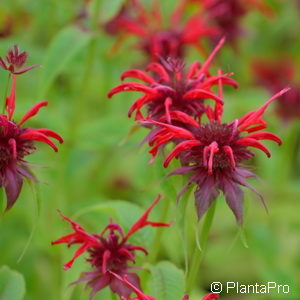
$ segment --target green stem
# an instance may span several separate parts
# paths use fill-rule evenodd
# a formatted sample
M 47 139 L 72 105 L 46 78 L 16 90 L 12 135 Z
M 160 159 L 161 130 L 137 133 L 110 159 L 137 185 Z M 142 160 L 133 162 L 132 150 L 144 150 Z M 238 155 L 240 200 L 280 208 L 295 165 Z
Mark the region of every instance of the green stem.
M 161 244 L 161 240 L 162 234 L 163 232 L 161 228 L 158 228 L 157 227 L 155 236 L 154 241 L 151 248 L 151 252 L 148 259 L 148 262 L 152 264 L 156 261 L 157 255 L 158 255 Z M 165 204 L 164 205 L 161 212 L 160 218 L 160 222 L 165 222 L 169 212 L 171 201 L 172 200 L 168 197 L 166 197 L 163 202 Z
M 201 250 L 196 247 L 194 251 L 193 257 L 191 262 L 191 266 L 189 272 L 187 276 L 186 285 L 186 293 L 189 294 L 193 288 L 198 274 L 200 265 L 206 249 L 208 237 L 213 220 L 215 212 L 216 205 L 216 201 L 214 201 L 214 202 L 206 214 L 201 232 L 200 237 L 200 244 L 202 249 Z

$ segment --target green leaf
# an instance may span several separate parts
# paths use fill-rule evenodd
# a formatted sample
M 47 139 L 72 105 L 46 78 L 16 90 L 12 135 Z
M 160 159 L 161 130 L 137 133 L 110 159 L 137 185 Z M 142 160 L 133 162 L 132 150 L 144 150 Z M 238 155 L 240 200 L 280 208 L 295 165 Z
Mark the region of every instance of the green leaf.
M 150 267 L 151 275 L 150 285 L 150 289 L 154 297 L 161 300 L 181 300 L 183 296 L 185 288 L 185 281 L 184 272 L 171 263 L 166 261 L 157 264 L 156 266 Z
M 23 299 L 23 298 L 25 294 L 25 282 L 24 278 L 22 274 L 14 270 L 9 269 L 7 266 L 4 266 L 0 268 L 0 299 L 3 300 L 16 300 Z
M 91 38 L 91 34 L 84 32 L 78 28 L 74 27 L 67 27 L 60 31 L 54 38 L 51 43 L 45 56 L 44 61 L 42 65 L 39 94 L 39 98 L 43 98 L 52 83 L 55 79 L 64 69 L 67 65 L 76 55 L 76 54 L 86 46 Z
M 112 0 L 108 1 L 102 1 L 100 16 L 102 22 L 106 22 L 113 18 L 113 17 L 117 15 L 117 14 L 120 10 L 124 2 L 124 0 Z

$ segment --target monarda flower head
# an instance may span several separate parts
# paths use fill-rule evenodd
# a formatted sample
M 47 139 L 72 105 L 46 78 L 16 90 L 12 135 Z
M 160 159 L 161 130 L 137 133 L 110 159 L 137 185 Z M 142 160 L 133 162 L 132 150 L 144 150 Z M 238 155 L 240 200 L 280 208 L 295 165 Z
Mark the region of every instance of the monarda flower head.
M 203 19 L 197 14 L 188 18 L 184 24 L 180 24 L 180 17 L 183 12 L 181 8 L 175 9 L 173 14 L 170 16 L 171 24 L 165 28 L 160 9 L 159 1 L 154 0 L 152 9 L 148 10 L 144 6 L 139 0 L 132 0 L 125 4 L 117 15 L 110 21 L 104 27 L 109 34 L 113 34 L 122 33 L 126 35 L 132 35 L 138 37 L 139 41 L 137 47 L 142 50 L 151 61 L 157 61 L 159 56 L 164 58 L 173 57 L 183 58 L 185 53 L 185 49 L 187 45 L 191 45 L 202 51 L 201 38 L 215 34 L 216 30 L 206 25 Z
M 243 193 L 240 186 L 244 186 L 256 191 L 246 181 L 247 178 L 256 176 L 241 164 L 255 155 L 250 148 L 256 148 L 262 151 L 269 157 L 271 156 L 270 152 L 259 140 L 270 140 L 275 142 L 280 145 L 281 141 L 277 136 L 269 132 L 260 130 L 267 128 L 267 124 L 262 118 L 267 107 L 276 99 L 283 95 L 289 89 L 285 89 L 276 94 L 257 110 L 248 113 L 241 118 L 230 123 L 222 123 L 222 108 L 216 105 L 215 109 L 207 110 L 207 115 L 210 123 L 199 123 L 198 126 L 189 125 L 188 129 L 160 122 L 152 121 L 146 122 L 160 126 L 160 130 L 155 132 L 150 141 L 150 145 L 154 145 L 153 149 L 149 152 L 155 157 L 159 147 L 171 141 L 176 142 L 176 146 L 173 150 L 166 158 L 164 162 L 164 167 L 168 167 L 171 160 L 175 157 L 179 157 L 183 166 L 170 173 L 170 175 L 192 173 L 188 182 L 180 192 L 178 196 L 180 197 L 191 183 L 195 183 L 197 187 L 195 191 L 195 202 L 197 209 L 198 216 L 200 219 L 216 199 L 222 190 L 227 203 L 233 212 L 238 223 L 241 224 L 243 219 Z
M 151 76 L 144 72 L 135 69 L 124 72 L 121 77 L 122 80 L 129 77 L 138 79 L 146 83 L 128 82 L 124 83 L 114 88 L 109 92 L 108 98 L 118 93 L 128 91 L 137 91 L 145 94 L 135 101 L 129 110 L 128 115 L 131 116 L 135 110 L 137 120 L 145 119 L 160 120 L 171 122 L 172 115 L 184 112 L 194 118 L 200 119 L 206 109 L 204 102 L 206 98 L 223 104 L 223 100 L 212 92 L 211 88 L 219 83 L 231 85 L 237 88 L 237 83 L 229 77 L 232 74 L 227 74 L 211 76 L 208 71 L 210 65 L 214 56 L 224 43 L 224 39 L 222 39 L 202 66 L 197 62 L 191 65 L 189 71 L 185 75 L 183 63 L 177 59 L 162 60 L 162 64 L 156 63 L 151 63 L 145 70 L 152 71 L 153 75 Z M 146 116 L 144 116 L 141 109 L 146 106 Z
M 111 221 L 109 225 L 105 227 L 101 234 L 89 234 L 79 225 L 67 217 L 62 216 L 62 218 L 70 223 L 75 233 L 69 234 L 51 243 L 56 244 L 66 243 L 69 247 L 74 244 L 79 244 L 80 246 L 71 260 L 64 265 L 65 270 L 70 269 L 77 258 L 87 251 L 89 256 L 87 260 L 91 265 L 93 269 L 92 271 L 83 273 L 82 277 L 74 283 L 78 283 L 83 281 L 87 281 L 87 285 L 92 289 L 90 296 L 92 298 L 99 291 L 108 285 L 113 293 L 117 294 L 121 297 L 129 297 L 131 293 L 131 289 L 127 287 L 124 283 L 116 278 L 111 272 L 113 272 L 121 277 L 126 276 L 131 285 L 140 289 L 140 281 L 138 275 L 129 271 L 134 268 L 128 263 L 135 263 L 135 257 L 136 251 L 141 251 L 148 255 L 147 250 L 143 247 L 131 244 L 128 240 L 135 232 L 147 226 L 162 227 L 170 226 L 168 224 L 149 221 L 148 217 L 152 209 L 161 200 L 161 194 L 157 198 L 136 223 L 132 226 L 126 235 L 119 225 Z
M 35 180 L 37 179 L 35 178 L 29 169 L 30 165 L 25 161 L 25 157 L 33 153 L 36 149 L 35 141 L 38 141 L 47 144 L 57 152 L 58 148 L 50 138 L 53 138 L 62 143 L 63 141 L 62 137 L 55 132 L 49 129 L 43 128 L 33 129 L 35 128 L 24 127 L 24 123 L 39 112 L 40 108 L 48 105 L 48 101 L 43 101 L 36 104 L 27 112 L 19 122 L 14 121 L 13 117 L 15 109 L 16 91 L 16 73 L 13 72 L 11 93 L 6 100 L 5 106 L 6 114 L 0 114 L 0 186 L 5 189 L 7 200 L 7 205 L 6 210 L 10 209 L 16 201 L 20 193 L 24 178 Z
M 6 57 L 4 58 L 0 57 L 0 67 L 10 72 L 15 75 L 22 74 L 36 67 L 39 65 L 35 65 L 27 67 L 22 68 L 24 64 L 25 64 L 28 57 L 28 56 L 27 52 L 20 52 L 18 46 L 14 45 L 12 49 L 8 51 Z
M 156 300 L 156 298 L 149 296 L 145 294 L 135 286 L 128 280 L 127 276 L 122 277 L 115 273 L 111 272 L 113 276 L 114 276 L 120 281 L 124 283 L 124 285 L 128 286 L 128 287 L 138 296 L 134 298 L 126 297 L 122 297 L 122 300 Z M 218 300 L 219 298 L 219 294 L 215 293 L 209 293 L 202 298 L 202 300 Z M 183 300 L 189 300 L 189 296 L 188 295 L 184 295 L 182 299 Z

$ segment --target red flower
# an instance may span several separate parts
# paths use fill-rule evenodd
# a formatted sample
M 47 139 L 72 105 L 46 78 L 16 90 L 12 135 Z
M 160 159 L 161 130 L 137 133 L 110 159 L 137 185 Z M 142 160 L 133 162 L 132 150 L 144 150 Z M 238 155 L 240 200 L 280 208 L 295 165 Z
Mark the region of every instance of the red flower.
M 300 83 L 295 81 L 295 69 L 294 64 L 292 60 L 287 58 L 283 58 L 275 61 L 258 59 L 253 62 L 252 67 L 255 74 L 255 79 L 258 84 L 264 87 L 272 93 L 277 90 L 281 89 L 287 85 L 291 85 L 291 91 L 288 93 L 281 96 L 277 102 L 276 111 L 279 117 L 284 121 L 289 121 L 293 119 L 300 119 Z
M 74 244 L 80 244 L 80 246 L 71 260 L 64 265 L 65 270 L 70 269 L 77 258 L 85 252 L 88 252 L 89 256 L 87 260 L 95 270 L 89 272 L 85 272 L 81 278 L 73 283 L 78 283 L 82 281 L 88 281 L 87 285 L 92 287 L 91 298 L 99 291 L 108 285 L 112 291 L 122 297 L 130 297 L 131 290 L 119 280 L 114 277 L 111 272 L 115 273 L 122 277 L 126 275 L 130 283 L 135 287 L 140 289 L 140 281 L 137 274 L 129 272 L 133 267 L 128 266 L 129 262 L 135 263 L 135 251 L 141 251 L 148 255 L 147 250 L 143 247 L 130 244 L 128 240 L 135 232 L 147 226 L 162 227 L 169 226 L 169 224 L 148 221 L 148 217 L 153 207 L 162 199 L 160 194 L 138 221 L 134 224 L 126 235 L 124 235 L 122 228 L 117 224 L 111 222 L 100 234 L 89 234 L 80 226 L 67 217 L 62 216 L 63 219 L 69 222 L 74 230 L 74 233 L 69 234 L 51 243 L 54 244 L 66 243 L 68 247 Z
M 24 160 L 24 157 L 33 153 L 36 148 L 34 142 L 37 141 L 45 143 L 52 147 L 56 153 L 58 150 L 57 146 L 48 138 L 53 138 L 62 143 L 63 141 L 62 137 L 53 131 L 45 128 L 33 129 L 34 128 L 23 127 L 23 124 L 38 113 L 40 108 L 48 105 L 48 101 L 43 101 L 36 104 L 28 111 L 17 124 L 13 119 L 15 107 L 16 72 L 15 74 L 14 72 L 12 80 L 12 87 L 10 96 L 6 100 L 5 108 L 8 113 L 0 115 L 0 150 L 0 187 L 4 187 L 7 198 L 7 205 L 6 210 L 10 209 L 16 201 L 20 193 L 22 186 L 24 177 L 34 180 L 37 180 L 35 178 L 29 169 L 30 165 Z
M 7 52 L 7 56 L 4 58 L 0 57 L 0 65 L 3 69 L 7 70 L 13 74 L 21 74 L 26 72 L 34 68 L 38 67 L 38 65 L 35 65 L 23 68 L 22 67 L 25 63 L 27 59 L 28 55 L 25 51 L 20 53 L 19 50 L 18 46 L 15 45 L 12 49 Z
M 115 276 L 119 281 L 124 283 L 124 285 L 126 285 L 138 296 L 134 298 L 124 297 L 123 296 L 122 300 L 156 300 L 155 298 L 147 295 L 142 292 L 127 279 L 127 275 L 122 277 L 115 273 L 111 272 L 113 276 Z M 219 294 L 215 293 L 210 293 L 206 295 L 205 295 L 202 300 L 218 300 L 219 298 Z M 182 300 L 188 300 L 189 298 L 189 296 L 188 295 L 184 295 Z
M 176 59 L 162 60 L 162 64 L 156 63 L 152 63 L 145 69 L 153 72 L 152 77 L 144 72 L 135 69 L 124 72 L 121 77 L 122 80 L 129 77 L 135 78 L 145 82 L 145 84 L 134 82 L 126 82 L 114 88 L 109 92 L 108 97 L 112 97 L 115 94 L 127 91 L 137 91 L 145 94 L 135 101 L 128 113 L 129 117 L 136 110 L 136 119 L 144 119 L 141 109 L 147 107 L 147 119 L 166 121 L 170 123 L 172 116 L 178 112 L 184 112 L 192 117 L 200 119 L 206 109 L 204 103 L 204 99 L 211 99 L 222 104 L 223 101 L 211 91 L 212 86 L 219 84 L 220 80 L 224 84 L 228 84 L 237 87 L 237 83 L 228 77 L 232 74 L 228 74 L 213 76 L 209 75 L 208 69 L 214 56 L 224 43 L 224 39 L 222 39 L 202 66 L 197 61 L 192 65 L 187 74 L 185 74 L 182 62 Z
M 207 113 L 209 120 L 208 124 L 201 123 L 197 126 L 189 125 L 186 129 L 172 125 L 155 121 L 149 121 L 145 123 L 155 124 L 160 127 L 151 138 L 149 144 L 154 146 L 149 152 L 155 157 L 159 147 L 171 141 L 175 142 L 176 146 L 173 150 L 166 158 L 164 163 L 164 167 L 168 166 L 171 160 L 175 157 L 179 157 L 183 166 L 180 168 L 170 173 L 170 175 L 192 173 L 188 182 L 181 191 L 178 196 L 180 197 L 191 183 L 195 183 L 197 186 L 195 193 L 195 200 L 199 219 L 208 209 L 219 194 L 219 190 L 223 192 L 227 203 L 233 212 L 239 224 L 242 224 L 243 210 L 243 193 L 240 186 L 245 186 L 255 191 L 246 181 L 247 178 L 256 176 L 254 174 L 243 167 L 242 163 L 255 155 L 248 147 L 260 149 L 269 157 L 271 156 L 269 150 L 258 140 L 271 140 L 281 145 L 281 140 L 274 134 L 261 130 L 267 128 L 267 124 L 262 118 L 267 106 L 290 89 L 284 89 L 272 97 L 262 106 L 257 110 L 248 113 L 240 119 L 230 123 L 222 123 L 222 107 L 216 105 L 214 110 L 208 108 Z M 243 133 L 250 133 L 244 137 Z
M 137 36 L 139 39 L 138 48 L 142 50 L 152 61 L 157 61 L 159 56 L 167 59 L 168 57 L 183 58 L 186 45 L 192 45 L 201 51 L 203 46 L 199 43 L 201 38 L 207 36 L 214 35 L 216 30 L 206 25 L 203 18 L 200 18 L 198 13 L 187 20 L 185 24 L 180 24 L 180 18 L 183 12 L 183 7 L 179 6 L 170 17 L 171 23 L 166 29 L 161 15 L 161 8 L 158 1 L 153 1 L 152 11 L 148 11 L 138 0 L 130 2 L 123 6 L 119 13 L 110 21 L 104 25 L 106 31 L 110 34 L 114 35 L 120 32 L 130 35 Z

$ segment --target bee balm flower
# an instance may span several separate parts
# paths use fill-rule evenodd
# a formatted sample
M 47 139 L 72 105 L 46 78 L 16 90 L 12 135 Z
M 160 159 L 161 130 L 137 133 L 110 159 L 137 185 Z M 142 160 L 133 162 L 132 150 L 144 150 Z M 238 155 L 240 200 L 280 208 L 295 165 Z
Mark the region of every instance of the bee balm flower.
M 66 243 L 68 247 L 74 244 L 80 244 L 80 246 L 71 260 L 64 265 L 65 270 L 70 269 L 77 258 L 85 252 L 88 252 L 89 256 L 87 260 L 91 265 L 93 270 L 89 272 L 85 272 L 81 278 L 73 283 L 78 283 L 84 281 L 88 281 L 86 285 L 92 288 L 91 298 L 99 291 L 108 285 L 112 291 L 122 297 L 129 297 L 131 293 L 131 289 L 127 287 L 122 282 L 113 276 L 111 272 L 113 272 L 121 277 L 126 275 L 131 285 L 139 289 L 140 287 L 140 281 L 137 274 L 129 272 L 132 268 L 129 263 L 135 263 L 135 255 L 136 251 L 141 251 L 148 255 L 147 250 L 143 247 L 131 244 L 128 240 L 135 232 L 147 226 L 162 227 L 170 226 L 168 224 L 149 221 L 148 217 L 152 209 L 161 200 L 161 194 L 157 198 L 136 223 L 130 228 L 129 232 L 125 235 L 121 227 L 117 224 L 112 222 L 103 230 L 101 234 L 89 234 L 79 225 L 67 217 L 62 216 L 62 218 L 70 223 L 75 233 L 69 234 L 51 243 L 56 244 Z
M 179 198 L 191 183 L 195 183 L 197 186 L 195 193 L 195 200 L 197 209 L 198 217 L 201 218 L 222 191 L 225 197 L 227 203 L 233 212 L 239 224 L 242 224 L 243 210 L 243 193 L 240 186 L 244 186 L 256 191 L 246 181 L 247 178 L 256 176 L 241 164 L 255 155 L 250 148 L 256 148 L 262 151 L 269 157 L 271 156 L 270 152 L 259 140 L 270 140 L 275 142 L 280 145 L 281 141 L 277 136 L 269 132 L 260 130 L 267 128 L 267 124 L 262 118 L 267 107 L 276 99 L 277 99 L 290 89 L 285 89 L 276 94 L 257 110 L 248 113 L 240 119 L 230 123 L 222 123 L 222 109 L 216 105 L 215 110 L 207 109 L 207 115 L 209 119 L 209 124 L 201 123 L 197 127 L 190 125 L 188 129 L 160 122 L 152 121 L 145 122 L 162 127 L 151 138 L 149 144 L 154 146 L 150 152 L 154 158 L 157 154 L 158 148 L 171 141 L 175 142 L 176 146 L 173 150 L 166 158 L 164 162 L 164 167 L 167 167 L 173 158 L 179 157 L 183 166 L 180 168 L 170 173 L 170 175 L 192 173 L 186 185 L 179 194 Z
M 39 65 L 35 65 L 23 68 L 22 67 L 25 63 L 28 57 L 28 55 L 25 51 L 20 53 L 19 50 L 18 46 L 14 45 L 12 49 L 7 52 L 7 56 L 4 58 L 0 57 L 0 67 L 10 72 L 15 75 L 22 74 L 36 67 Z
M 204 102 L 205 99 L 211 99 L 216 102 L 223 103 L 222 99 L 213 93 L 211 89 L 213 85 L 218 85 L 220 82 L 237 87 L 237 83 L 229 77 L 229 74 L 210 76 L 208 70 L 210 64 L 215 55 L 222 46 L 226 40 L 222 39 L 202 66 L 197 61 L 192 65 L 187 73 L 184 72 L 184 66 L 180 60 L 176 59 L 163 60 L 161 64 L 157 63 L 151 63 L 146 69 L 153 72 L 153 77 L 139 70 L 129 70 L 122 74 L 121 79 L 123 80 L 129 77 L 138 79 L 146 83 L 144 84 L 133 82 L 127 82 L 117 86 L 109 92 L 108 98 L 118 93 L 128 91 L 135 91 L 142 92 L 144 95 L 135 101 L 129 110 L 128 114 L 130 117 L 135 110 L 136 114 L 136 119 L 167 120 L 170 124 L 172 115 L 178 112 L 183 112 L 195 118 L 200 119 L 206 109 Z M 146 116 L 145 118 L 141 110 L 146 107 Z
M 27 112 L 19 122 L 15 122 L 13 119 L 15 109 L 16 77 L 15 72 L 13 75 L 11 92 L 9 96 L 6 100 L 5 107 L 7 114 L 0 114 L 0 186 L 5 189 L 7 200 L 7 205 L 6 210 L 10 209 L 16 201 L 20 193 L 24 178 L 35 180 L 35 178 L 29 169 L 30 165 L 25 161 L 25 157 L 33 153 L 36 148 L 35 142 L 39 141 L 49 145 L 56 153 L 59 149 L 50 138 L 53 138 L 62 143 L 63 141 L 62 137 L 52 130 L 44 128 L 40 128 L 36 129 L 23 126 L 26 121 L 34 116 L 39 112 L 40 108 L 48 105 L 48 101 L 43 101 L 36 104 Z

